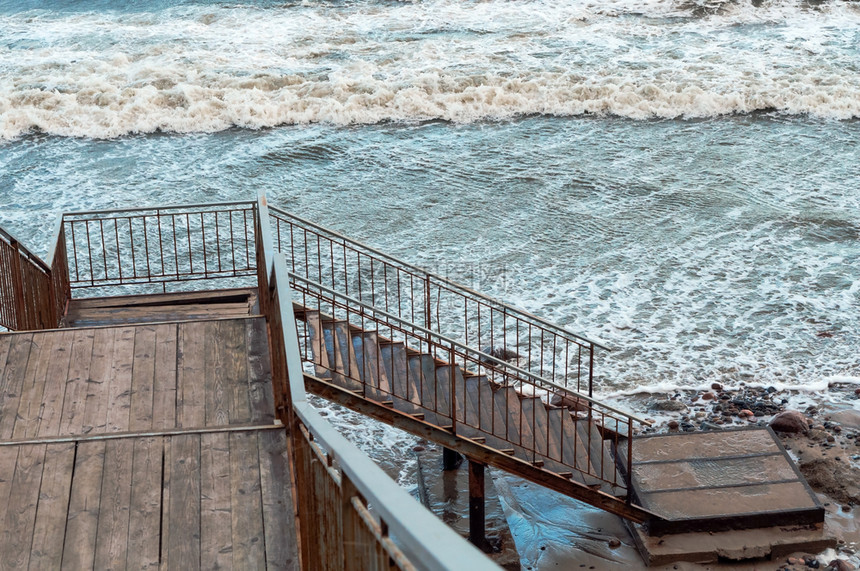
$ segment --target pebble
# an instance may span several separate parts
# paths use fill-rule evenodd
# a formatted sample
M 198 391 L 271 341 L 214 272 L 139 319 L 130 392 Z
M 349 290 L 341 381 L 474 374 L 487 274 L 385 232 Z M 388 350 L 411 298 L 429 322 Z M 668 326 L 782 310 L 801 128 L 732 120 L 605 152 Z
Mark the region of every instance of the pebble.
M 609 540 L 608 544 L 609 548 L 614 549 L 618 547 L 620 547 L 622 542 L 618 539 L 617 538 L 613 538 Z
M 838 559 L 833 559 L 828 565 L 827 569 L 833 571 L 854 571 L 854 566 L 846 561 Z
M 776 415 L 769 423 L 772 429 L 776 431 L 793 433 L 806 432 L 808 429 L 808 424 L 802 413 L 793 410 L 789 410 Z
M 711 389 L 718 391 L 722 391 L 722 385 L 719 383 L 712 383 L 711 385 Z M 858 389 L 857 394 L 860 394 L 860 389 Z
M 649 408 L 653 410 L 670 411 L 682 411 L 687 409 L 685 404 L 677 400 L 663 399 L 665 400 L 656 400 L 651 403 Z
M 668 428 L 672 430 L 677 430 L 680 426 L 679 422 L 675 420 L 671 420 L 668 424 Z
M 754 416 L 754 414 L 751 410 L 747 409 L 743 409 L 738 412 L 738 416 L 745 417 L 749 417 Z

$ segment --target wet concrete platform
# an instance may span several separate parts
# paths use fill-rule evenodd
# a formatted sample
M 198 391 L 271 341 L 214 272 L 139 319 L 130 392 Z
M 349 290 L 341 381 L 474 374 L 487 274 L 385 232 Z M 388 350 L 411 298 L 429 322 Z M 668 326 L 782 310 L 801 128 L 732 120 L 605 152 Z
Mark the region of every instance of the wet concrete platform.
M 648 524 L 648 535 L 653 536 L 694 532 L 711 532 L 790 525 L 814 525 L 824 521 L 825 510 L 771 429 L 755 427 L 747 429 L 692 433 L 679 433 L 639 437 L 634 440 L 632 484 L 639 505 L 663 517 Z
M 836 538 L 821 524 L 786 526 L 716 532 L 697 532 L 660 536 L 651 536 L 638 525 L 628 524 L 634 541 L 646 566 L 662 566 L 682 561 L 703 564 L 713 564 L 719 562 L 726 564 L 739 564 L 744 561 L 755 560 L 780 560 L 791 554 L 806 553 L 818 553 L 836 546 Z

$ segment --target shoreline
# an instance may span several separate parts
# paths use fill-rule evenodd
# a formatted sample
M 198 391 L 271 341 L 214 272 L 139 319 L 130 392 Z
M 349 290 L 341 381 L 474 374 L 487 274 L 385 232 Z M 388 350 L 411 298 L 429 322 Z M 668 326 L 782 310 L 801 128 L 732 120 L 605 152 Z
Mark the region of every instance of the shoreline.
M 860 510 L 860 388 L 853 382 L 834 382 L 828 384 L 826 394 L 803 391 L 798 389 L 750 386 L 743 383 L 733 388 L 725 388 L 714 382 L 709 389 L 640 393 L 613 400 L 646 415 L 655 425 L 638 430 L 638 434 L 652 434 L 735 429 L 747 426 L 771 426 L 826 510 L 825 524 L 838 541 L 837 549 L 815 554 L 795 554 L 783 560 L 749 562 L 751 566 L 734 564 L 705 566 L 685 564 L 667 567 L 674 569 L 784 569 L 795 570 L 815 568 L 826 569 L 833 560 L 842 560 L 840 570 L 860 568 L 860 523 L 856 515 Z M 786 417 L 795 424 L 785 424 Z

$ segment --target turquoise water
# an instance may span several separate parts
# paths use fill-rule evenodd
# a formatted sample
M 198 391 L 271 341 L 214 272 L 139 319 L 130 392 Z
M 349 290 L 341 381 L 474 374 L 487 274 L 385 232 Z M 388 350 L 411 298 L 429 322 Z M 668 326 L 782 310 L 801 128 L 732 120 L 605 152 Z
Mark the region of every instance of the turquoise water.
M 598 371 L 602 393 L 661 387 L 747 382 L 824 389 L 831 380 L 860 380 L 860 194 L 857 143 L 860 136 L 860 10 L 856 3 L 619 1 L 615 2 L 355 2 L 234 4 L 205 2 L 133 3 L 120 11 L 110 3 L 0 2 L 0 223 L 38 251 L 46 252 L 53 217 L 66 210 L 252 198 L 262 188 L 272 202 L 413 262 L 417 262 L 609 344 L 614 350 L 601 358 Z

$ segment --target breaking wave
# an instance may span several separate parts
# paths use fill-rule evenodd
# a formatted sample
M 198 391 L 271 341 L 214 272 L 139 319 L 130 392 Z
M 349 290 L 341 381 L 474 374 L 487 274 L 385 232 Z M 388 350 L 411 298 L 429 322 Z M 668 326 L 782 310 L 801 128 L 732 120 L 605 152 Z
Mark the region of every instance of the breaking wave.
M 220 131 L 232 127 L 261 128 L 293 124 L 326 123 L 341 125 L 440 120 L 463 123 L 539 114 L 566 116 L 604 114 L 640 120 L 654 118 L 698 118 L 766 111 L 842 120 L 860 117 L 859 11 L 848 2 L 814 8 L 802 3 L 684 2 L 624 2 L 562 6 L 547 2 L 485 2 L 464 4 L 443 0 L 411 3 L 349 3 L 336 7 L 323 3 L 259 8 L 212 5 L 172 6 L 157 12 L 50 12 L 30 10 L 0 16 L 0 139 L 11 139 L 36 130 L 62 136 L 109 138 L 135 133 Z

